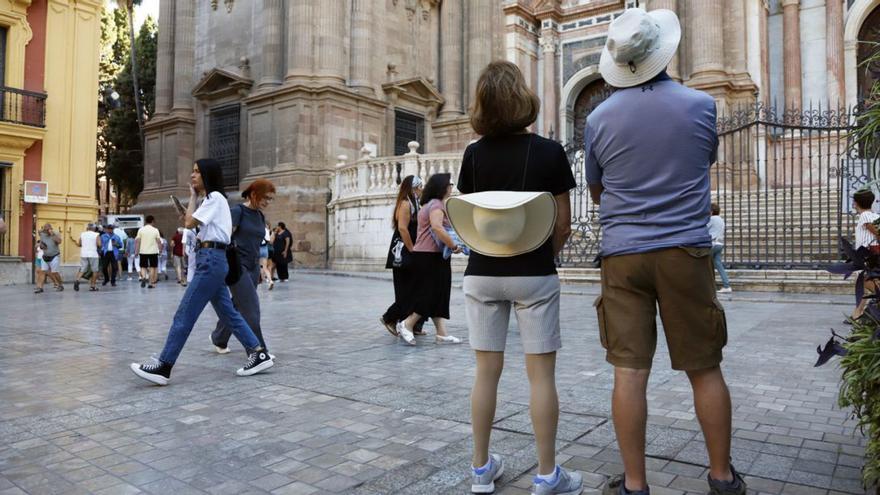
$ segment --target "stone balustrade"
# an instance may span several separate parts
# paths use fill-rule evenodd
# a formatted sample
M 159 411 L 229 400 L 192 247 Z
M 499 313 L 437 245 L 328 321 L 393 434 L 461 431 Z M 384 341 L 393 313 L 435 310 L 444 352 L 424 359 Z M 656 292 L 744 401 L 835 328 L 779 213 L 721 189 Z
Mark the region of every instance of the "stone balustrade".
M 338 155 L 331 206 L 343 202 L 388 196 L 393 200 L 397 194 L 400 180 L 409 175 L 417 175 L 424 180 L 437 173 L 449 173 L 456 183 L 461 162 L 462 153 L 418 154 L 419 143 L 412 141 L 409 145 L 410 152 L 400 156 L 382 157 L 371 157 L 367 148 L 362 149 L 360 159 L 350 163 L 346 155 Z
M 463 153 L 418 154 L 419 142 L 408 142 L 409 152 L 401 156 L 381 157 L 372 157 L 368 148 L 363 148 L 358 159 L 351 163 L 346 155 L 339 155 L 333 180 L 332 199 L 328 206 L 330 221 L 330 265 L 339 269 L 374 269 L 384 265 L 392 233 L 391 218 L 400 180 L 409 175 L 417 175 L 426 181 L 432 174 L 449 172 L 456 183 Z

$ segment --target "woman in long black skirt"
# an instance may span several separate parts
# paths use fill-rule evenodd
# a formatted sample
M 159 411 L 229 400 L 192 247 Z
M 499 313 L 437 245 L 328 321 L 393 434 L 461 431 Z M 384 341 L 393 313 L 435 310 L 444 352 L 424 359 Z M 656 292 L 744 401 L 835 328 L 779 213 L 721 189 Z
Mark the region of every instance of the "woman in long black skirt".
M 430 317 L 437 332 L 436 343 L 458 344 L 462 341 L 456 337 L 449 335 L 446 330 L 446 322 L 449 318 L 449 307 L 451 287 L 451 270 L 450 259 L 444 259 L 442 250 L 445 245 L 455 253 L 461 252 L 461 247 L 457 245 L 447 231 L 451 226 L 446 214 L 444 202 L 452 193 L 453 187 L 450 174 L 435 174 L 428 180 L 420 199 L 422 207 L 418 214 L 418 232 L 412 255 L 416 276 L 412 313 L 404 320 L 399 322 L 396 328 L 400 336 L 410 345 L 415 345 L 413 330 L 420 319 Z
M 411 313 L 413 301 L 414 285 L 417 279 L 415 270 L 412 265 L 412 254 L 417 234 L 418 221 L 417 216 L 419 209 L 418 201 L 422 190 L 422 179 L 411 175 L 405 178 L 401 183 L 395 205 L 392 221 L 393 234 L 386 263 L 386 269 L 392 269 L 395 301 L 379 319 L 382 324 L 393 336 L 399 336 L 396 327 L 397 323 Z

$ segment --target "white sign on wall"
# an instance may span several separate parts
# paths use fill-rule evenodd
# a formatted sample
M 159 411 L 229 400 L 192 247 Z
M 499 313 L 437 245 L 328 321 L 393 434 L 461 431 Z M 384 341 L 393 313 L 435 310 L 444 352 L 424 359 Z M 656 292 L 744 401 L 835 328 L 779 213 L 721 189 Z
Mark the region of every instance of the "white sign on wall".
M 24 186 L 24 202 L 29 203 L 41 203 L 43 204 L 48 203 L 48 183 L 44 181 L 25 181 Z

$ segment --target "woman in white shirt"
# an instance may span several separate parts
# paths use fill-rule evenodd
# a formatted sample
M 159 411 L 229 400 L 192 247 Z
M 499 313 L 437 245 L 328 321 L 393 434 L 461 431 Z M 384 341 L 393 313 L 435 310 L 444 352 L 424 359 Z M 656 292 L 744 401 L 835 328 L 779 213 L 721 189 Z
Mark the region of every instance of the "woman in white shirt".
M 225 280 L 229 268 L 226 256 L 226 247 L 230 243 L 232 231 L 231 215 L 226 196 L 222 191 L 222 171 L 219 162 L 213 159 L 200 159 L 194 164 L 191 176 L 191 192 L 184 223 L 186 228 L 199 227 L 195 273 L 176 312 L 163 350 L 156 363 L 132 363 L 130 367 L 137 376 L 159 385 L 167 385 L 171 371 L 196 321 L 207 304 L 211 303 L 221 321 L 229 327 L 248 352 L 248 360 L 244 367 L 237 370 L 238 376 L 249 376 L 270 368 L 274 363 L 240 313 L 234 308 Z M 195 206 L 201 193 L 206 198 L 196 210 Z

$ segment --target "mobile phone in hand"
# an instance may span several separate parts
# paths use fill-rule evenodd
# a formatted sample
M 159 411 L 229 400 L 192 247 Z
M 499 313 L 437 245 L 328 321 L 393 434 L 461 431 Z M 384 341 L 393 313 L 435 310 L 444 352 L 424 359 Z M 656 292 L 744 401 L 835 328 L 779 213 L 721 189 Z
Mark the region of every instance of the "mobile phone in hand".
M 183 215 L 186 211 L 186 209 L 175 195 L 171 194 L 170 197 L 173 203 L 179 214 Z

